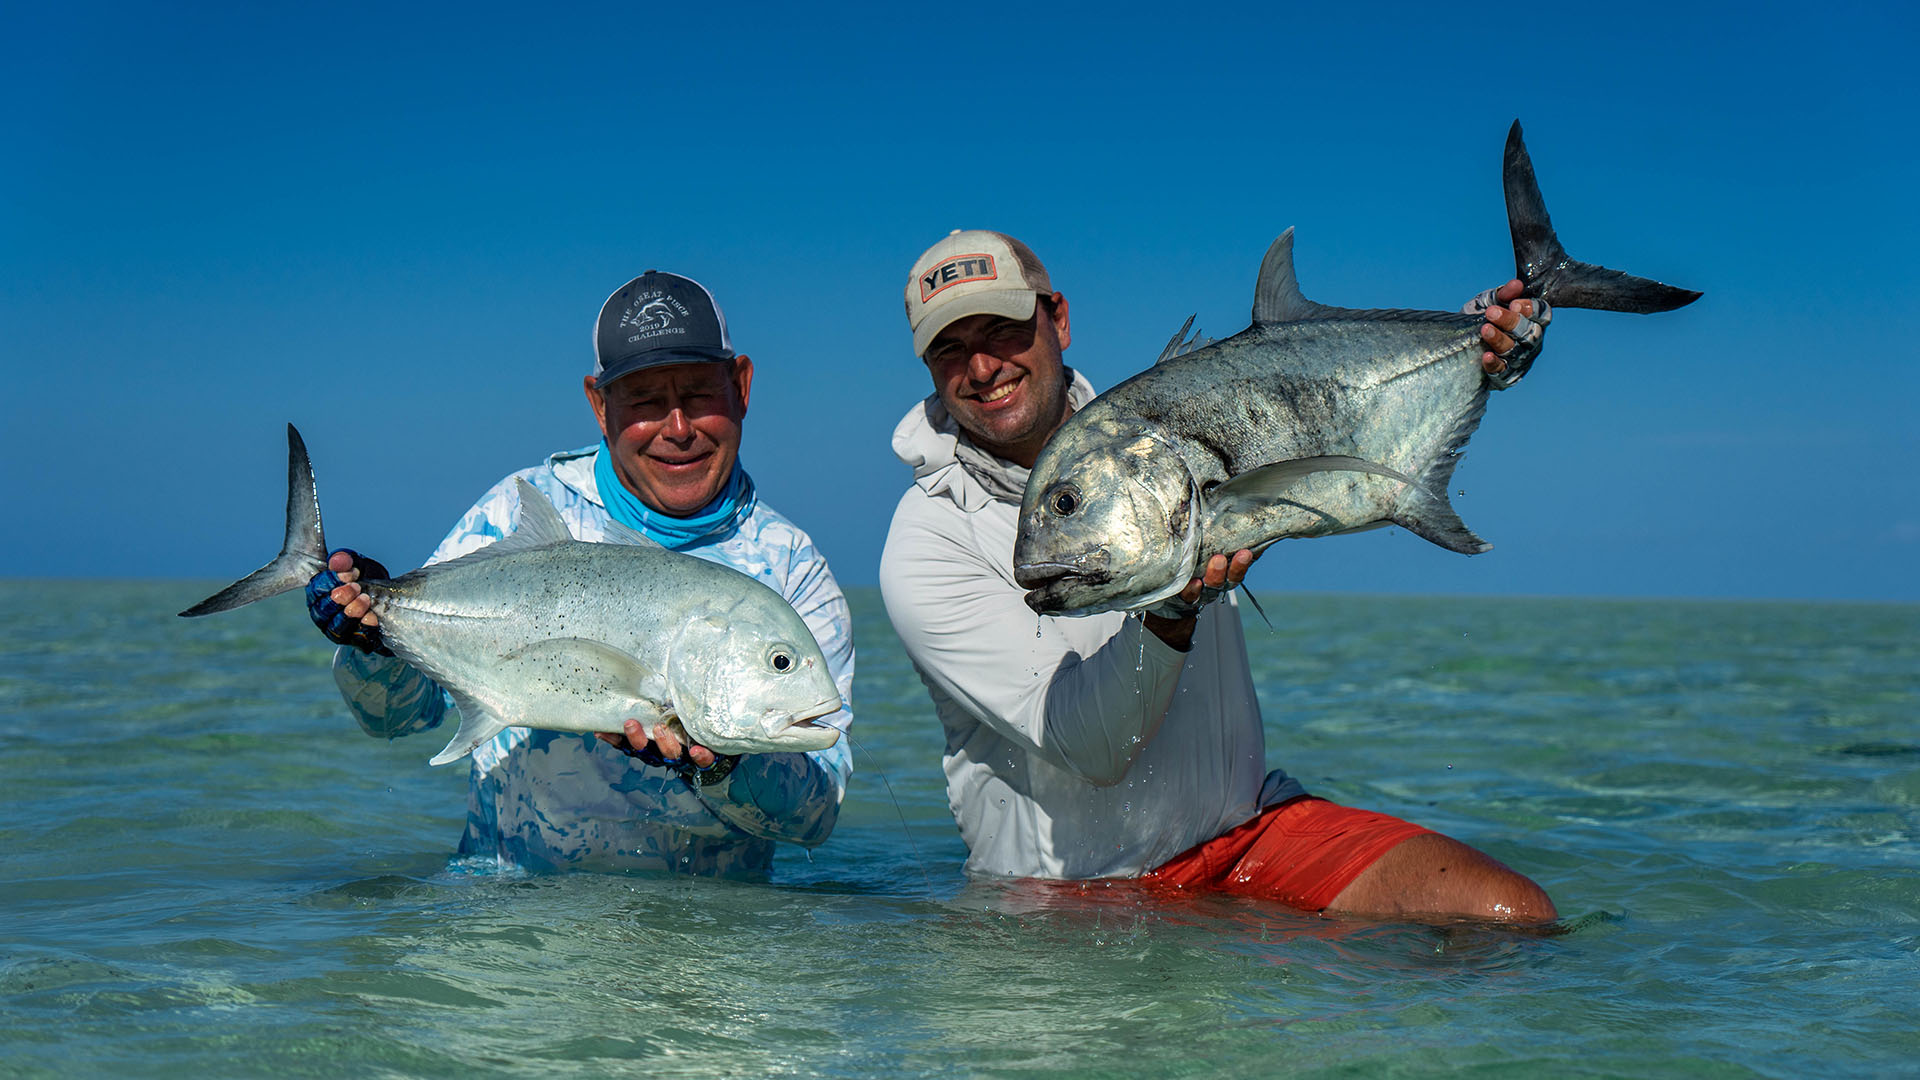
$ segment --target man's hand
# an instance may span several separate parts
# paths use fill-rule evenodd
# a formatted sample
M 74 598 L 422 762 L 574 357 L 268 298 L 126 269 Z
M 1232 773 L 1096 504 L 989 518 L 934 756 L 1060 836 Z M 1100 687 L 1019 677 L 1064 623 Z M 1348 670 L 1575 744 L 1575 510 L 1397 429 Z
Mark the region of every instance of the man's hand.
M 1179 607 L 1191 609 L 1177 616 L 1148 613 L 1143 615 L 1144 626 L 1171 647 L 1182 652 L 1190 651 L 1199 610 L 1204 604 L 1242 583 L 1248 570 L 1258 556 L 1243 548 L 1231 557 L 1217 554 L 1209 558 L 1200 577 L 1192 578 L 1178 596 Z
M 636 718 L 624 721 L 624 734 L 598 733 L 597 738 L 626 754 L 655 765 L 676 763 L 684 759 L 701 769 L 712 767 L 718 756 L 707 747 L 683 741 L 674 733 L 666 722 L 655 722 L 650 732 Z
M 1483 370 L 1504 387 L 1517 381 L 1542 349 L 1545 329 L 1551 320 L 1551 309 L 1544 301 L 1523 297 L 1524 284 L 1517 278 L 1498 288 L 1481 293 L 1469 301 L 1462 309 L 1467 314 L 1484 314 L 1486 321 L 1480 328 L 1480 335 L 1487 348 L 1480 357 Z
M 384 579 L 390 575 L 383 564 L 347 549 L 338 549 L 329 555 L 327 569 L 311 578 L 306 590 L 310 618 L 329 640 L 365 652 L 388 656 L 394 655 L 382 642 L 378 617 L 371 609 L 371 599 L 358 582 L 364 577 Z

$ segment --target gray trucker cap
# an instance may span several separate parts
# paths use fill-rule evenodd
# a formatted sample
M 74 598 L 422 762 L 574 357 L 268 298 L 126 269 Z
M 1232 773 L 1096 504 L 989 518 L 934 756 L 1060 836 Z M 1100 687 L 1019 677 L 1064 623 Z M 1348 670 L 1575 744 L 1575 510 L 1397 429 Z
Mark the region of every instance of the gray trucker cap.
M 728 361 L 735 357 L 723 313 L 709 291 L 699 283 L 681 275 L 649 270 L 614 292 L 604 303 L 595 327 L 595 379 L 601 387 L 636 370 L 673 364 Z

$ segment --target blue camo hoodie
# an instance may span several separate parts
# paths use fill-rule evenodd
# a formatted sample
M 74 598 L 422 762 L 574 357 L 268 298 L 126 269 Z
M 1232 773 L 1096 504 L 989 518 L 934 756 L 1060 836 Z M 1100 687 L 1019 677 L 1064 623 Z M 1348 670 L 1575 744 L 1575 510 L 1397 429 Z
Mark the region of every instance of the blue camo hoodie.
M 473 752 L 466 831 L 458 849 L 470 868 L 661 870 L 735 877 L 760 877 L 769 871 L 776 841 L 814 846 L 828 839 L 852 769 L 847 738 L 820 752 L 747 755 L 722 783 L 696 789 L 670 771 L 632 759 L 589 735 L 510 728 Z M 736 526 L 675 550 L 740 570 L 776 590 L 794 606 L 818 641 L 846 707 L 818 722 L 849 729 L 855 661 L 848 605 L 825 560 L 806 533 L 758 498 Z M 512 474 L 490 489 L 461 519 L 428 560 L 429 566 L 479 549 L 512 532 L 519 512 L 514 480 L 522 477 L 548 497 L 577 540 L 602 541 L 610 517 L 597 490 L 595 471 L 600 445 L 554 454 L 544 463 Z M 453 708 L 446 694 L 423 674 L 401 661 L 341 648 L 333 660 L 336 683 L 363 730 L 376 737 L 394 738 L 437 728 Z

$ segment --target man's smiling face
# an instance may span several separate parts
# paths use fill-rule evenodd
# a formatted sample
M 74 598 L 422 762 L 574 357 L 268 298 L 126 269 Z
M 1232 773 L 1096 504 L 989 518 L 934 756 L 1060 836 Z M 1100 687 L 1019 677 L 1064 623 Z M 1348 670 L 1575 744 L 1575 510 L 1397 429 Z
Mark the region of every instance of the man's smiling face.
M 1055 293 L 1037 302 L 1034 317 L 1023 322 L 988 314 L 969 316 L 944 327 L 929 345 L 924 358 L 943 404 L 976 445 L 1002 458 L 1029 466 L 1067 415 L 1062 350 L 1071 343 L 1065 296 Z
M 745 355 L 731 361 L 680 364 L 644 369 L 619 378 L 603 390 L 590 375 L 585 381 L 586 392 L 613 455 L 613 464 L 624 485 L 646 505 L 671 516 L 688 517 L 722 491 L 737 459 L 751 383 L 752 363 Z

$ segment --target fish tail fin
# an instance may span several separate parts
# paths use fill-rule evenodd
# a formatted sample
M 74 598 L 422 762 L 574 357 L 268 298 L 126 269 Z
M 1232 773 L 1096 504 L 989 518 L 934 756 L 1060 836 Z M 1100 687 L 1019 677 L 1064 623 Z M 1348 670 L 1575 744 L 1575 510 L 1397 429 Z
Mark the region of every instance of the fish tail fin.
M 1552 227 L 1523 138 L 1520 122 L 1515 119 L 1505 145 L 1503 177 L 1517 276 L 1526 284 L 1526 295 L 1541 298 L 1553 306 L 1641 313 L 1669 311 L 1691 303 L 1703 294 L 1571 258 L 1562 246 Z
M 307 450 L 297 429 L 289 423 L 288 495 L 283 549 L 271 562 L 212 596 L 179 613 L 183 617 L 196 617 L 230 610 L 304 586 L 314 575 L 326 569 L 326 549 L 318 499 Z

